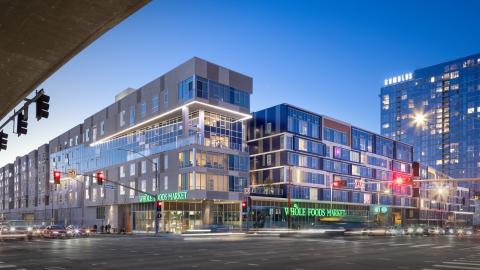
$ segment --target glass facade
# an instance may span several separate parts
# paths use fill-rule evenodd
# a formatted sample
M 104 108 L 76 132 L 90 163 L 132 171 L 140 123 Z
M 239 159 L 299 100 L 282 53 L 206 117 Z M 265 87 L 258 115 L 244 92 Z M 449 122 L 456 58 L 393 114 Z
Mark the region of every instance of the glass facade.
M 440 171 L 452 177 L 461 178 L 480 177 L 480 139 L 479 135 L 480 129 L 480 55 L 478 54 L 436 65 L 416 70 L 406 80 L 394 81 L 385 80 L 385 86 L 381 88 L 381 133 L 386 136 L 414 146 L 413 156 L 414 160 Z M 404 160 L 410 158 L 405 155 L 401 145 L 396 145 L 396 158 Z M 474 184 L 476 190 L 480 191 L 480 184 Z
M 210 80 L 203 78 L 199 76 L 192 76 L 178 83 L 178 96 L 179 100 L 185 101 L 193 98 L 194 96 L 199 98 L 216 100 L 221 101 L 242 107 L 248 109 L 250 108 L 250 98 L 249 94 L 245 91 L 238 89 Z

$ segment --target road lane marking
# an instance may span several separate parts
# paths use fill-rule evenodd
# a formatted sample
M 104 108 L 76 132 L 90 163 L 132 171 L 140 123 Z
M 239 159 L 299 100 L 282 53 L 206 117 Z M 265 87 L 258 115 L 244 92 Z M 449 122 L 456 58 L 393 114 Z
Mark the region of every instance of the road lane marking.
M 18 267 L 15 265 L 5 264 L 1 264 L 0 267 L 0 269 L 13 268 Z

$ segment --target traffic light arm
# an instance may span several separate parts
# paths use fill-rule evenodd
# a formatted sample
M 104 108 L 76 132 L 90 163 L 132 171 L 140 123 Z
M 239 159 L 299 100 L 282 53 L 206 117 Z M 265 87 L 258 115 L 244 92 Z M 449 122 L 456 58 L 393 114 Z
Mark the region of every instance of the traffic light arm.
M 27 109 L 30 104 L 35 102 L 42 96 L 46 94 L 42 88 L 41 90 L 37 91 L 35 95 L 32 99 L 25 99 L 24 98 L 25 102 L 21 108 L 14 112 L 15 113 L 11 116 L 0 126 L 0 130 L 2 130 L 10 121 L 14 121 L 16 117 L 26 109 Z

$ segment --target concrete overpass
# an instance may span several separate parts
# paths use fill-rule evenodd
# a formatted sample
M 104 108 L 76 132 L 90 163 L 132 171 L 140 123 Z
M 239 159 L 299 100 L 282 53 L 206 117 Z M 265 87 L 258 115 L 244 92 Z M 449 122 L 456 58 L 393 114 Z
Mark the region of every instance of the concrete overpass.
M 149 2 L 148 0 L 14 0 L 0 0 L 0 120 L 34 90 L 40 84 L 73 57 L 103 34 Z

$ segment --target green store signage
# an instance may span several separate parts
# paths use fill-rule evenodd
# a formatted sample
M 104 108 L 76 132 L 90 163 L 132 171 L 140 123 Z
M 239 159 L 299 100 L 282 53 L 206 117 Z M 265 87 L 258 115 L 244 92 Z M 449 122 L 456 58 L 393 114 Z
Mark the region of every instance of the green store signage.
M 157 199 L 160 201 L 169 201 L 182 200 L 186 200 L 187 198 L 187 191 L 181 191 L 183 192 L 165 193 L 161 193 L 157 195 Z M 154 197 L 149 195 L 140 195 L 139 198 L 139 202 L 141 203 L 152 202 L 156 201 Z
M 301 208 L 296 204 L 294 204 L 293 207 L 287 208 L 289 207 L 284 207 L 284 211 L 287 216 L 291 213 L 291 216 L 297 216 L 318 217 L 341 217 L 346 216 L 346 210 L 340 209 L 336 209 L 314 208 Z

